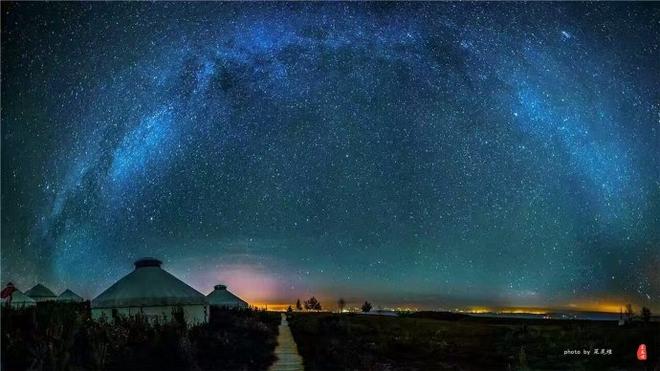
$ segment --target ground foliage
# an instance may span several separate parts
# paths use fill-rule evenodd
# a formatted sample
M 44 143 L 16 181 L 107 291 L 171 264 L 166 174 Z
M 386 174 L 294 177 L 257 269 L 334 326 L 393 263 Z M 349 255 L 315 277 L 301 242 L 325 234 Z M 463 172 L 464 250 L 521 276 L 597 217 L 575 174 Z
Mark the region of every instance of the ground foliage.
M 2 370 L 10 371 L 19 370 L 244 370 L 265 370 L 275 359 L 273 353 L 276 343 L 279 314 L 258 310 L 223 310 L 212 308 L 210 323 L 188 327 L 185 322 L 177 321 L 150 322 L 141 317 L 121 317 L 96 321 L 91 319 L 89 303 L 51 303 L 39 303 L 38 307 L 18 310 L 3 307 L 2 312 Z
M 436 370 L 451 369 L 472 370 L 495 369 L 510 370 L 543 369 L 561 370 L 576 369 L 598 370 L 619 369 L 653 369 L 658 363 L 660 324 L 636 322 L 622 327 L 611 321 L 541 320 L 477 318 L 461 315 L 431 313 L 398 317 L 358 314 L 292 313 L 289 323 L 307 370 Z M 565 349 L 612 349 L 612 355 L 564 355 Z M 644 363 L 636 360 L 636 350 L 639 343 L 647 344 L 649 360 Z

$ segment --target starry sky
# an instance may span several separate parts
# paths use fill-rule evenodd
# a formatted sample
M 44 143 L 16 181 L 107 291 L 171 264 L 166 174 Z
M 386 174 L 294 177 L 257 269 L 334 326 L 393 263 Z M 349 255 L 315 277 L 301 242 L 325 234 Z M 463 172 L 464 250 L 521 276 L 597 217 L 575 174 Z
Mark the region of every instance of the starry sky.
M 134 259 L 144 256 L 158 256 L 166 269 L 206 294 L 220 281 L 250 302 L 281 303 L 316 295 L 330 304 L 341 296 L 352 302 L 368 299 L 378 305 L 412 305 L 434 309 L 471 305 L 592 307 L 606 303 L 629 301 L 660 310 L 660 13 L 659 4 L 327 3 L 323 4 L 265 3 L 2 3 L 2 282 L 14 281 L 23 291 L 39 281 L 58 291 L 68 287 L 90 299 L 131 270 Z

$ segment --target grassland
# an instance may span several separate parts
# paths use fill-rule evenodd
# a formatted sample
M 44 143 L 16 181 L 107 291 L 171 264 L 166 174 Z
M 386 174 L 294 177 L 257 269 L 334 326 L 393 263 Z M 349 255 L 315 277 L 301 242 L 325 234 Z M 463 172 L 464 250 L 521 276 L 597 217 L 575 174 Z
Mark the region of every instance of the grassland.
M 405 317 L 391 317 L 355 314 L 295 313 L 289 322 L 307 370 L 441 370 L 445 369 L 476 370 L 526 370 L 606 370 L 653 369 L 657 366 L 660 329 L 660 323 L 635 323 L 621 328 L 614 322 L 566 320 L 537 320 L 478 318 L 466 316 L 453 316 L 445 318 L 436 314 L 422 313 Z M 564 355 L 566 350 L 579 350 L 612 349 L 612 354 Z M 636 349 L 641 342 L 648 346 L 649 359 L 645 362 L 636 360 Z
M 2 346 L 1 369 L 7 371 L 32 370 L 146 370 L 266 370 L 275 359 L 274 355 L 280 315 L 276 313 L 254 310 L 211 310 L 211 322 L 191 327 L 176 321 L 157 323 L 151 323 L 140 317 L 121 317 L 104 321 L 95 321 L 90 318 L 89 302 L 68 304 L 49 302 L 40 304 L 35 308 L 15 310 L 6 307 L 2 308 L 1 342 Z

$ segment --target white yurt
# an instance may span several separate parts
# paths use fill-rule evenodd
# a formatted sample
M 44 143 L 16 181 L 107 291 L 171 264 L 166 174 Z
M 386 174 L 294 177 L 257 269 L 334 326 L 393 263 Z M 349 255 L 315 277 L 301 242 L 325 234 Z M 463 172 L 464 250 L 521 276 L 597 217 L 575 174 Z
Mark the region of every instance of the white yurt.
M 83 298 L 75 293 L 69 289 L 67 289 L 61 293 L 56 299 L 56 301 L 61 302 L 83 302 L 84 300 Z
M 52 290 L 41 284 L 38 284 L 33 287 L 24 293 L 33 299 L 37 302 L 52 301 L 56 299 L 56 296 Z
M 7 297 L 2 299 L 2 306 L 9 304 L 12 308 L 17 309 L 36 306 L 36 301 L 19 290 L 15 288 L 13 288 L 13 284 L 9 283 L 6 288 L 12 287 L 11 294 Z
M 93 318 L 98 319 L 104 316 L 109 319 L 116 315 L 142 315 L 152 320 L 170 321 L 176 313 L 182 314 L 188 325 L 205 322 L 208 320 L 208 304 L 205 296 L 171 274 L 161 268 L 162 262 L 153 258 L 143 258 L 135 262 L 135 269 L 92 300 L 91 305 Z
M 226 285 L 215 285 L 213 290 L 207 297 L 210 306 L 216 306 L 226 308 L 235 308 L 244 309 L 249 307 L 248 303 L 232 293 L 228 291 Z

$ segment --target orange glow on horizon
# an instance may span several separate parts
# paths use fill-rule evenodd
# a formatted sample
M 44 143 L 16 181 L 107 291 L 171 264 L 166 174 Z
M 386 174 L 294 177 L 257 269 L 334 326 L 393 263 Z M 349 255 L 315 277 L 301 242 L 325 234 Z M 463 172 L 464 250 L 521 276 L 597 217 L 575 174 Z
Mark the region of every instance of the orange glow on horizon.
M 259 309 L 265 309 L 269 311 L 285 311 L 287 310 L 289 306 L 294 306 L 292 304 L 272 303 L 250 303 L 250 305 Z
M 612 301 L 603 302 L 595 301 L 583 301 L 585 302 L 570 303 L 566 305 L 561 305 L 553 307 L 500 307 L 474 306 L 466 308 L 464 312 L 477 314 L 482 313 L 494 313 L 517 314 L 533 314 L 542 315 L 559 311 L 578 311 L 591 312 L 614 313 L 619 313 L 620 309 L 625 308 L 625 301 L 618 302 Z
M 606 302 L 588 301 L 583 302 L 571 303 L 554 307 L 509 307 L 483 306 L 457 307 L 454 311 L 477 314 L 491 313 L 510 314 L 524 314 L 545 315 L 553 312 L 570 311 L 581 311 L 611 313 L 619 313 L 620 309 L 625 307 L 624 301 L 618 302 L 610 301 Z M 284 303 L 252 302 L 251 305 L 260 309 L 266 309 L 270 311 L 286 311 L 289 306 L 295 307 L 293 303 Z M 401 307 L 391 306 L 386 310 L 402 310 Z M 425 310 L 416 308 L 412 309 L 406 306 L 406 310 L 410 311 Z M 324 309 L 333 311 L 337 308 L 324 306 Z
M 625 308 L 625 302 L 616 302 L 610 301 L 606 302 L 592 301 L 583 301 L 585 302 L 569 303 L 567 308 L 574 310 L 587 311 L 600 312 L 619 313 L 620 309 Z
M 477 314 L 488 313 L 516 314 L 530 314 L 543 315 L 548 313 L 548 309 L 544 308 L 530 307 L 485 307 L 478 306 L 469 308 L 464 312 Z

